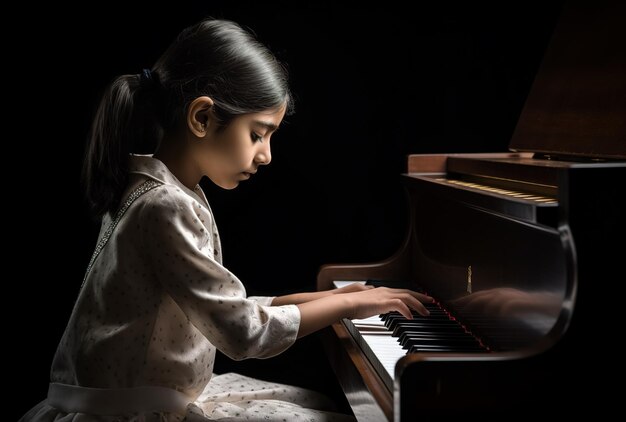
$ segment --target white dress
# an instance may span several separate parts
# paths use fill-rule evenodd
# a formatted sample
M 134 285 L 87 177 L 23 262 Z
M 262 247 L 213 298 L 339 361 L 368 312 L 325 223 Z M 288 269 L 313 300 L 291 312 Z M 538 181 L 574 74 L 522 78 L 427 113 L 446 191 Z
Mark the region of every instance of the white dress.
M 216 375 L 212 372 L 217 348 L 232 359 L 268 358 L 281 353 L 295 342 L 299 328 L 300 314 L 296 305 L 270 306 L 272 297 L 248 297 L 241 281 L 223 266 L 219 236 L 209 204 L 199 186 L 192 191 L 179 182 L 161 161 L 151 157 L 133 155 L 131 159 L 131 182 L 125 197 L 147 182 L 157 185 L 136 199 L 119 219 L 109 215 L 104 216 L 99 237 L 99 244 L 108 239 L 89 269 L 69 322 L 54 357 L 51 373 L 51 388 L 48 398 L 29 411 L 21 420 L 38 422 L 61 421 L 205 421 L 209 420 L 332 421 L 354 420 L 353 417 L 327 411 L 333 404 L 322 394 L 298 387 L 262 381 L 232 373 Z M 117 224 L 110 235 L 106 233 L 112 222 Z M 90 400 L 82 394 L 97 394 Z

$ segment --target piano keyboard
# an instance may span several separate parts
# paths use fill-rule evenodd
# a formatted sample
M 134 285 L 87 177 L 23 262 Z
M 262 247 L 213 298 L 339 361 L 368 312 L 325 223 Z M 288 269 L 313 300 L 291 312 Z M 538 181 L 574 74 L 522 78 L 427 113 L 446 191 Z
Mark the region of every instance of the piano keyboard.
M 395 367 L 397 361 L 408 353 L 428 352 L 455 353 L 484 353 L 490 351 L 478 339 L 437 303 L 423 304 L 430 311 L 430 316 L 422 316 L 413 311 L 413 319 L 409 320 L 397 312 L 393 312 L 363 319 L 343 320 L 344 324 L 380 376 L 392 392 Z M 341 287 L 351 282 L 336 282 L 334 286 Z

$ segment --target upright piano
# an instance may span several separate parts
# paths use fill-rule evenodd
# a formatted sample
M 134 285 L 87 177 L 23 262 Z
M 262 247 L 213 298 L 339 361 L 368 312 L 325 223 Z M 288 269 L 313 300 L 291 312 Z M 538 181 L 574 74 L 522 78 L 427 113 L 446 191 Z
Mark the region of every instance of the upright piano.
M 571 5 L 564 7 L 506 153 L 419 155 L 408 156 L 407 173 L 401 176 L 408 196 L 408 229 L 405 241 L 392 257 L 376 263 L 324 265 L 317 276 L 318 290 L 328 290 L 352 281 L 424 291 L 436 299 L 429 316 L 408 320 L 396 313 L 375 316 L 364 320 L 343 320 L 321 332 L 324 348 L 358 421 L 418 421 L 472 413 L 507 419 L 549 413 L 566 415 L 590 410 L 596 416 L 622 410 L 621 383 L 623 304 L 618 293 L 626 280 L 625 220 L 626 166 L 626 15 L 623 2 L 598 3 L 591 5 Z

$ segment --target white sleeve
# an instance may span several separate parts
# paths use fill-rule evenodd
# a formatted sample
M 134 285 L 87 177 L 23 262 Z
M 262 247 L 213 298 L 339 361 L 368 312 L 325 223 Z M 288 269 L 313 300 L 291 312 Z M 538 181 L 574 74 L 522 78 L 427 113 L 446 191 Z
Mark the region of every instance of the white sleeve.
M 214 259 L 209 232 L 211 216 L 205 207 L 183 193 L 175 193 L 175 187 L 164 186 L 154 189 L 142 210 L 142 223 L 147 226 L 143 240 L 153 266 L 156 279 L 207 339 L 226 355 L 235 360 L 250 358 L 268 358 L 281 353 L 296 341 L 300 323 L 300 312 L 296 305 L 268 306 L 272 298 L 246 298 L 245 288 L 238 278 Z
M 258 304 L 262 306 L 272 306 L 272 302 L 273 300 L 276 296 L 267 297 L 263 296 L 248 296 L 248 299 L 254 301 Z

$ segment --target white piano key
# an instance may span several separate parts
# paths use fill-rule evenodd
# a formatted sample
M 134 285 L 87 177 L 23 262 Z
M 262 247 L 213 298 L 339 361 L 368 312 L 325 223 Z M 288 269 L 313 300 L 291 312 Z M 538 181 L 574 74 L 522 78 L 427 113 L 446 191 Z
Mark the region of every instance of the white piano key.
M 364 284 L 367 282 L 365 281 L 340 281 L 337 280 L 333 281 L 335 288 L 341 288 L 354 283 L 359 283 Z
M 406 350 L 397 342 L 397 338 L 389 336 L 383 336 L 371 333 L 362 333 L 362 338 L 368 345 L 376 357 L 388 373 L 389 376 L 393 381 L 394 377 L 395 365 L 399 359 L 406 355 Z
M 355 319 L 351 320 L 354 325 L 360 330 L 358 331 L 365 330 L 388 331 L 380 317 L 378 315 L 363 319 Z

